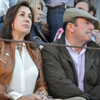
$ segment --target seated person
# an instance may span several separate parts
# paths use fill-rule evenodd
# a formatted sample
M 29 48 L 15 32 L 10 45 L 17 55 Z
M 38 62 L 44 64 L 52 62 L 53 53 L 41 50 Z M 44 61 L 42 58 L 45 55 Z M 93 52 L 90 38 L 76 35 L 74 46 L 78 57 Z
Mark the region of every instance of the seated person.
M 82 97 L 87 100 L 100 100 L 100 55 L 100 51 L 98 50 L 94 50 L 86 49 L 87 47 L 100 48 L 95 42 L 91 41 L 91 36 L 92 32 L 94 29 L 93 21 L 97 21 L 97 19 L 88 13 L 82 10 L 74 8 L 69 8 L 71 9 L 66 9 L 66 10 L 63 17 L 63 26 L 64 32 L 61 37 L 61 38 L 54 42 L 52 43 L 57 44 L 64 44 L 69 46 L 45 46 L 41 51 L 42 56 L 43 60 L 43 64 L 44 74 L 47 84 L 48 88 L 48 93 L 54 98 L 67 99 L 77 97 Z M 83 99 L 78 99 L 80 100 L 82 100 Z M 77 99 L 73 99 L 76 100 L 78 100 Z
M 43 99 L 43 100 L 47 99 L 48 94 L 46 90 L 47 90 L 46 82 L 45 82 L 43 74 L 42 64 L 42 60 L 40 52 L 38 48 L 33 44 L 18 42 L 0 41 L 0 100 L 10 100 L 9 97 L 13 98 L 14 100 L 39 100 Z M 15 5 L 10 8 L 9 9 L 5 17 L 5 20 L 2 29 L 1 38 L 4 39 L 10 39 L 14 41 L 32 41 L 31 35 L 31 31 L 32 31 L 34 25 L 33 20 L 34 19 L 33 12 L 31 8 L 27 2 L 22 2 L 20 3 Z

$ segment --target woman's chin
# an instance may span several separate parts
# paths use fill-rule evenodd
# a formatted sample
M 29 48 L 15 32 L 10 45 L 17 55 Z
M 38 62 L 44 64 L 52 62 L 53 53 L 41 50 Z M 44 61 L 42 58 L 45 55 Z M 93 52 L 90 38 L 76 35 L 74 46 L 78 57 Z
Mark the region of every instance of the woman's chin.
M 40 22 L 40 20 L 37 20 L 37 22 Z

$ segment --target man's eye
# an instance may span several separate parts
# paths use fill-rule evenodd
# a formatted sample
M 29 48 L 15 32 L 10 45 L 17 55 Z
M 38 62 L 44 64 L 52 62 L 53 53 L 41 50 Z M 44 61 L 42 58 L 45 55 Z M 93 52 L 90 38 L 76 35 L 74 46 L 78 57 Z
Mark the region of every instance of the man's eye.
M 95 23 L 93 22 L 95 21 L 91 21 L 91 24 Z
M 90 23 L 88 22 L 90 21 L 86 21 L 86 24 Z

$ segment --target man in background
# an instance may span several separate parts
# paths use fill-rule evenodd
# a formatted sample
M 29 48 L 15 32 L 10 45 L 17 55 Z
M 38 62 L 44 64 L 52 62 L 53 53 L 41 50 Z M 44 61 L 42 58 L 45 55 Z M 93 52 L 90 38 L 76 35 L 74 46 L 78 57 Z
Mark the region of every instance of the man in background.
M 88 1 L 84 0 L 80 0 L 82 1 L 78 1 L 75 7 L 76 8 L 83 10 L 87 12 L 93 16 L 97 15 L 96 14 L 96 9 L 92 3 Z M 92 30 L 92 35 L 91 39 L 97 43 L 98 44 L 100 44 L 100 35 L 99 30 L 100 32 L 100 26 L 98 21 L 97 21 L 93 23 L 94 25 L 95 26 L 93 32 Z M 64 32 L 63 28 L 60 28 L 57 32 L 55 36 L 54 41 L 60 38 L 62 33 Z
M 56 33 L 58 29 L 62 27 L 63 23 L 63 15 L 65 11 L 68 7 L 74 7 L 74 0 L 44 0 L 45 3 L 47 8 L 47 19 L 50 35 L 50 37 L 48 41 L 51 42 L 52 42 Z

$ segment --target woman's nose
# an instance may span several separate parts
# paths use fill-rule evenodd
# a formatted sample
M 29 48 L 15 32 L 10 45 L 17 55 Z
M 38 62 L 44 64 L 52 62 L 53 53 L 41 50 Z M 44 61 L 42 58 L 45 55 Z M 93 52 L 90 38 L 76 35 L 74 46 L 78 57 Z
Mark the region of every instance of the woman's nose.
M 25 21 L 29 22 L 29 17 L 27 15 L 25 18 Z
M 40 15 L 43 15 L 43 11 L 41 9 L 40 11 Z

